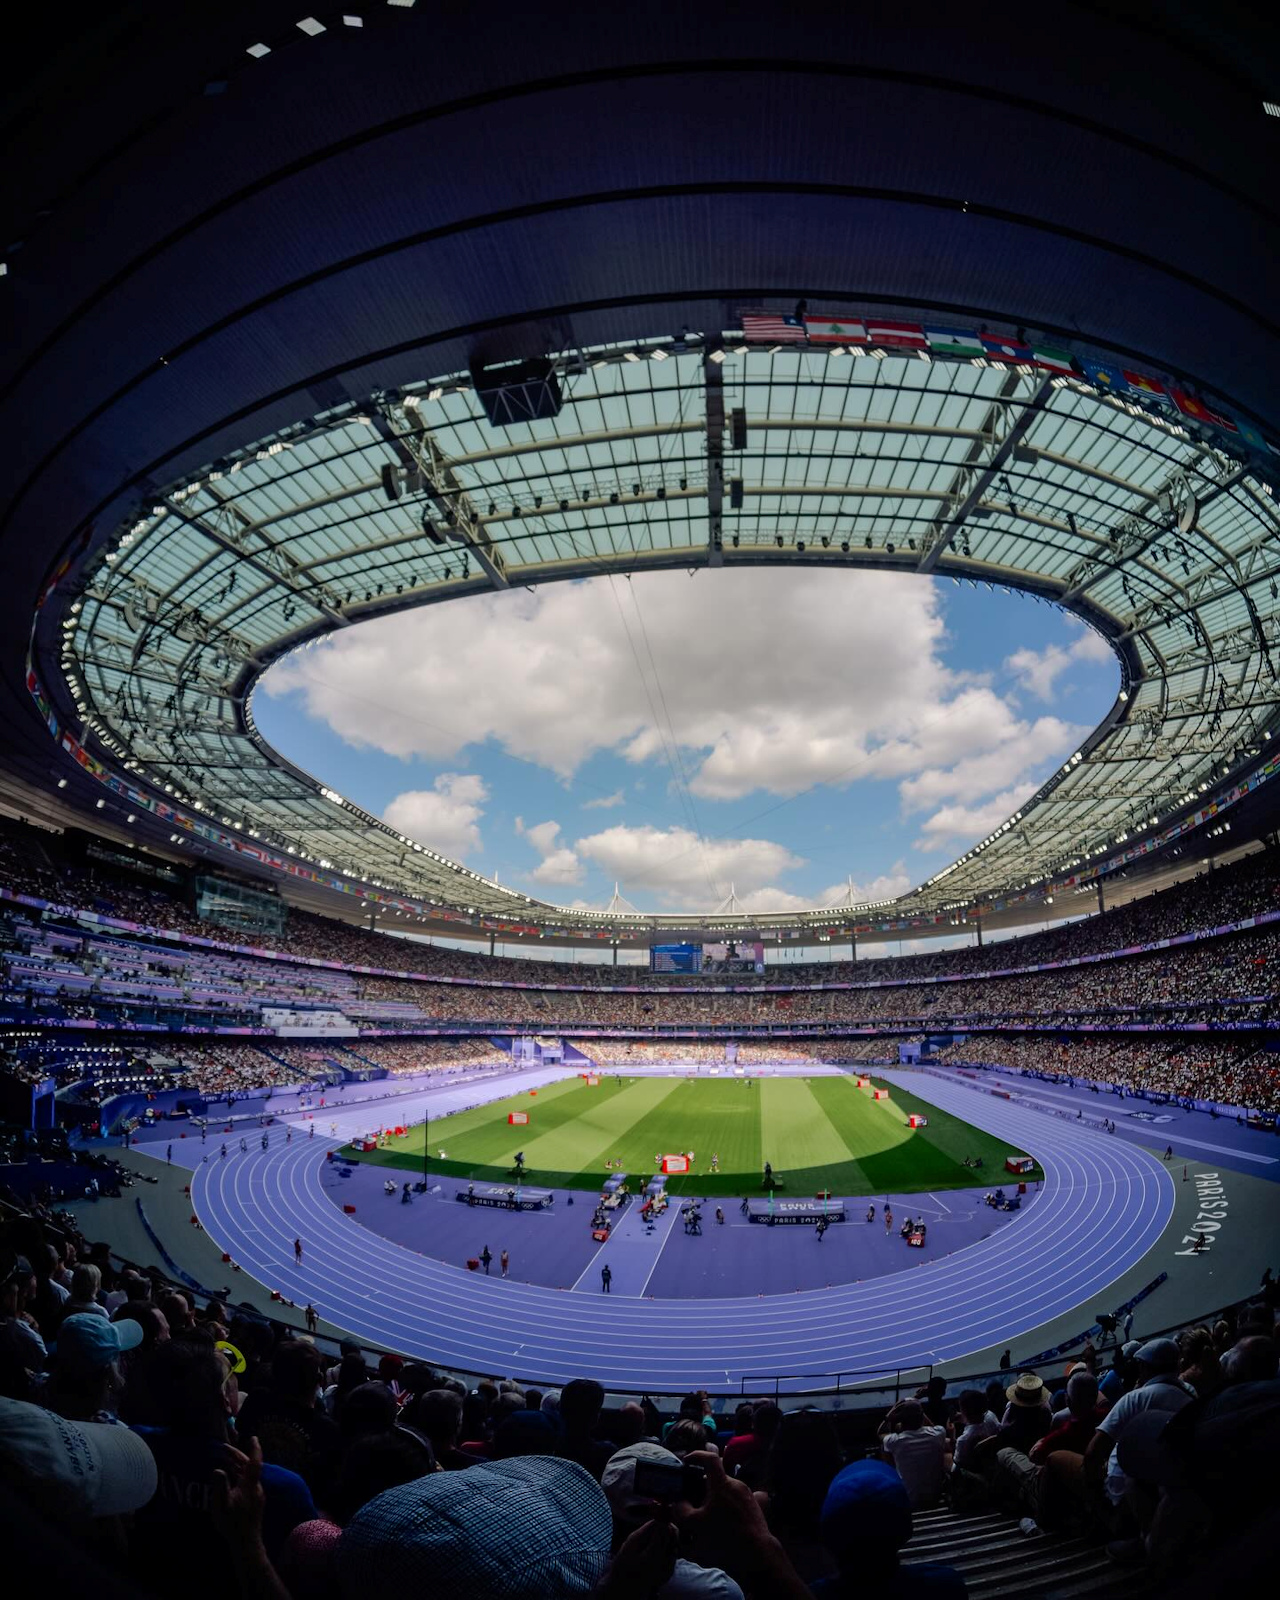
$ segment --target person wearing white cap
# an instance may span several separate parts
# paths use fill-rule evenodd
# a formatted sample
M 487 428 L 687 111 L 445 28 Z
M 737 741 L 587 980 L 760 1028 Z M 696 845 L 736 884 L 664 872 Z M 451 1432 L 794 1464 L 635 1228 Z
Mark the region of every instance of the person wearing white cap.
M 0 1398 L 0 1473 L 12 1489 L 40 1510 L 61 1520 L 106 1517 L 139 1511 L 153 1498 L 157 1485 L 157 1466 L 145 1443 L 125 1427 L 108 1423 L 72 1422 L 44 1408 L 21 1401 Z
M 653 1463 L 680 1472 L 684 1465 L 678 1456 L 657 1443 L 641 1442 L 616 1451 L 606 1463 L 601 1482 L 610 1506 L 613 1520 L 613 1546 L 615 1553 L 628 1536 L 661 1513 L 663 1505 L 651 1495 L 638 1493 L 635 1486 L 637 1463 Z M 677 1556 L 672 1576 L 652 1592 L 655 1600 L 735 1600 L 742 1600 L 742 1589 L 721 1568 L 701 1566 Z
M 66 1418 L 87 1422 L 114 1422 L 116 1402 L 124 1381 L 118 1358 L 142 1344 L 144 1333 L 140 1323 L 128 1318 L 114 1324 L 93 1313 L 77 1313 L 63 1319 L 55 1346 L 47 1398 L 52 1408 Z

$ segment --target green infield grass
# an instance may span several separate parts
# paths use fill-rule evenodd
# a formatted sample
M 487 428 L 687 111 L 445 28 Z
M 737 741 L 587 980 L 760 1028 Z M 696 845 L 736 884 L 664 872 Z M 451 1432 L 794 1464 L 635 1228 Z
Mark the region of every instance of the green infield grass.
M 616 1077 L 604 1072 L 596 1088 L 574 1078 L 430 1122 L 429 1172 L 482 1181 L 505 1181 L 512 1173 L 515 1152 L 525 1152 L 525 1182 L 538 1186 L 598 1190 L 618 1159 L 636 1189 L 658 1170 L 654 1157 L 693 1151 L 692 1173 L 668 1180 L 670 1192 L 722 1196 L 762 1192 L 764 1162 L 770 1162 L 782 1193 L 805 1196 L 826 1189 L 843 1196 L 936 1191 L 1000 1182 L 1006 1155 L 1022 1153 L 955 1117 L 892 1087 L 888 1101 L 877 1101 L 851 1077 L 753 1078 Z M 422 1170 L 423 1124 L 385 1149 L 362 1154 L 348 1146 L 344 1154 L 408 1170 Z M 928 1127 L 914 1131 L 906 1125 L 912 1111 L 928 1117 Z M 963 1164 L 965 1158 L 981 1156 L 985 1168 L 979 1175 Z M 528 1125 L 508 1125 L 509 1112 L 527 1112 Z M 712 1154 L 719 1154 L 719 1171 L 711 1172 Z

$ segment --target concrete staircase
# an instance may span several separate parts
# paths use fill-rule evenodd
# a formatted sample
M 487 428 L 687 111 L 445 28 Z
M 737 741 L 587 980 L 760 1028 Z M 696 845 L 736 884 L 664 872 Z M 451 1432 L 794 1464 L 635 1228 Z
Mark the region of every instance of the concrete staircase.
M 1072 1600 L 1078 1596 L 1124 1596 L 1129 1600 L 1151 1593 L 1144 1572 L 1118 1565 L 1107 1557 L 1105 1544 L 1090 1543 L 1081 1538 L 1039 1531 L 1023 1534 L 1018 1519 L 998 1513 L 963 1515 L 944 1510 L 915 1513 L 913 1538 L 902 1551 L 902 1563 L 935 1562 L 954 1566 L 966 1580 L 970 1600 Z

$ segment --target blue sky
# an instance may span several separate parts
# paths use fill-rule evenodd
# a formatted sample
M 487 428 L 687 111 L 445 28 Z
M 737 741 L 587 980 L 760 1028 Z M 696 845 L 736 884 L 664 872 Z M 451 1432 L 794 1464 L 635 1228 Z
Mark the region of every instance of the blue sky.
M 713 909 L 733 888 L 749 910 L 830 903 L 851 876 L 856 894 L 887 899 L 927 878 L 1009 814 L 1098 721 L 1114 698 L 1119 674 L 1110 650 L 1073 619 L 1028 597 L 903 574 L 778 570 L 606 578 L 470 599 L 357 626 L 292 657 L 269 672 L 253 702 L 258 728 L 282 753 L 371 812 L 475 869 L 559 904 L 604 905 L 616 882 L 639 910 Z

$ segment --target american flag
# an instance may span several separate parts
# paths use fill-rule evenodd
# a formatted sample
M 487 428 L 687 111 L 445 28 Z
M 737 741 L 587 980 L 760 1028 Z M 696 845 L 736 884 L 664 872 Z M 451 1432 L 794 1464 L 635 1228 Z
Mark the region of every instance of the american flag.
M 772 312 L 759 312 L 742 314 L 742 328 L 745 338 L 751 341 L 773 344 L 800 343 L 807 342 L 805 327 L 801 319 L 795 316 Z

